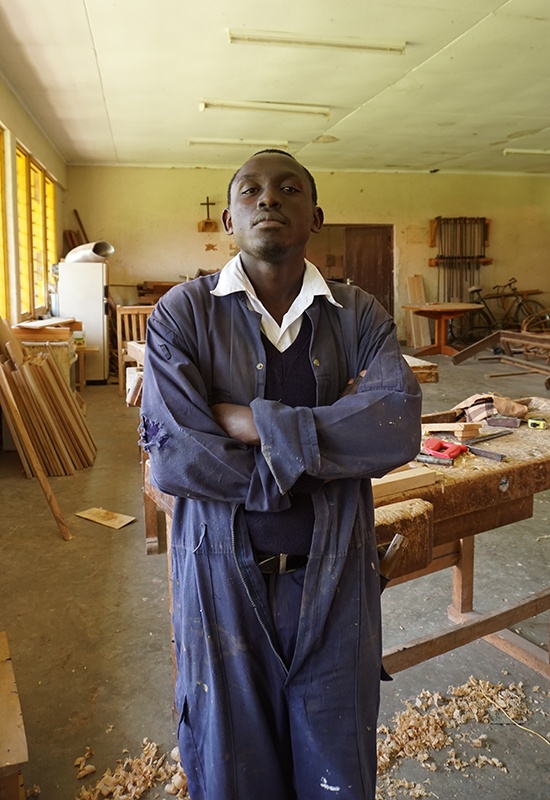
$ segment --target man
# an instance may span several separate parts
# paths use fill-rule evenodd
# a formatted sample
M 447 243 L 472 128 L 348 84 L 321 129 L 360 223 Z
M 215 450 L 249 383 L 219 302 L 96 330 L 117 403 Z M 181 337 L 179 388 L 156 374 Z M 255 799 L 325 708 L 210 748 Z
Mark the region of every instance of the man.
M 192 800 L 312 800 L 331 797 L 353 800 L 373 800 L 376 775 L 375 741 L 381 667 L 380 592 L 370 480 L 412 459 L 419 451 L 421 398 L 418 384 L 401 356 L 393 322 L 374 298 L 356 287 L 327 282 L 305 258 L 307 238 L 320 230 L 323 220 L 312 175 L 290 155 L 277 151 L 261 151 L 245 163 L 232 178 L 222 222 L 227 233 L 234 236 L 241 252 L 219 273 L 175 287 L 159 301 L 148 323 L 142 411 L 142 444 L 150 454 L 152 482 L 176 497 L 172 531 L 173 622 L 177 662 L 176 702 L 181 714 L 177 738 Z

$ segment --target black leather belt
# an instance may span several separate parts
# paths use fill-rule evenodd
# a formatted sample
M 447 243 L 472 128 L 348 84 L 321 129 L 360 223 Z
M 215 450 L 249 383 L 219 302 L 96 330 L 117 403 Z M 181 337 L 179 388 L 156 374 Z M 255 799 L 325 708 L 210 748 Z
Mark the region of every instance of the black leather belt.
M 282 574 L 289 573 L 306 566 L 308 559 L 308 555 L 295 555 L 282 553 L 280 554 L 266 554 L 256 553 L 255 559 L 262 573 L 267 574 L 275 573 Z

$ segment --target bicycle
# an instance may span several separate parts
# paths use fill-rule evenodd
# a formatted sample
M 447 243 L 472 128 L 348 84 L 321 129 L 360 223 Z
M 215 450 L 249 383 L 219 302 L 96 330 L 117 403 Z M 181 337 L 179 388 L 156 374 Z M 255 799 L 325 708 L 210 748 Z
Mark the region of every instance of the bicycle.
M 481 286 L 473 286 L 468 289 L 470 296 L 470 302 L 480 304 L 484 307 L 471 312 L 464 317 L 450 321 L 449 341 L 465 345 L 471 344 L 490 335 L 494 330 L 509 329 L 519 330 L 525 320 L 535 315 L 540 318 L 538 325 L 540 330 L 547 330 L 550 326 L 550 312 L 538 301 L 525 299 L 525 296 L 534 290 L 521 291 L 516 288 L 517 279 L 511 278 L 506 284 L 493 286 L 494 293 L 483 295 Z M 504 309 L 502 316 L 497 317 L 487 301 L 492 299 L 498 300 Z M 505 298 L 514 298 L 506 305 Z

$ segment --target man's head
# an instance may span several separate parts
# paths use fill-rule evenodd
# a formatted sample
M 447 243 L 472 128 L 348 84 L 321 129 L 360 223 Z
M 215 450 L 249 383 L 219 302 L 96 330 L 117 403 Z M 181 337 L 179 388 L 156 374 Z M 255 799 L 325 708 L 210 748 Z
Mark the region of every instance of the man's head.
M 251 157 L 234 175 L 229 186 L 228 207 L 223 211 L 222 219 L 226 232 L 235 236 L 235 240 L 243 253 L 258 261 L 278 263 L 290 258 L 304 256 L 307 242 L 311 233 L 320 231 L 323 221 L 323 211 L 316 205 L 317 195 L 314 178 L 294 157 L 283 151 L 275 150 L 264 150 Z
M 317 187 L 314 179 L 312 175 L 301 163 L 300 165 L 307 176 L 311 185 L 313 202 L 316 206 L 318 200 Z M 298 164 L 300 163 L 289 153 L 285 151 L 273 148 L 269 148 L 256 152 L 253 157 L 268 153 L 280 154 L 292 159 Z M 227 205 L 229 208 L 231 201 L 231 190 L 236 177 L 240 170 L 238 170 L 232 177 L 229 183 L 227 191 Z

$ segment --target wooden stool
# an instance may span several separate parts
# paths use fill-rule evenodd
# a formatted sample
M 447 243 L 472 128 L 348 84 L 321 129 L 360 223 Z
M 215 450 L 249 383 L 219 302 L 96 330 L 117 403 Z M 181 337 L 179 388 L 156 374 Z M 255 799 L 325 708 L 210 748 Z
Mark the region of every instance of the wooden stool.
M 22 765 L 28 761 L 28 749 L 17 688 L 10 655 L 6 633 L 0 630 L 0 709 L 2 709 L 0 716 L 0 800 L 24 800 L 25 794 L 21 773 Z
M 77 348 L 78 360 L 78 388 L 81 392 L 86 385 L 85 358 L 86 354 L 87 353 L 99 352 L 99 347 L 85 347 L 81 348 Z

